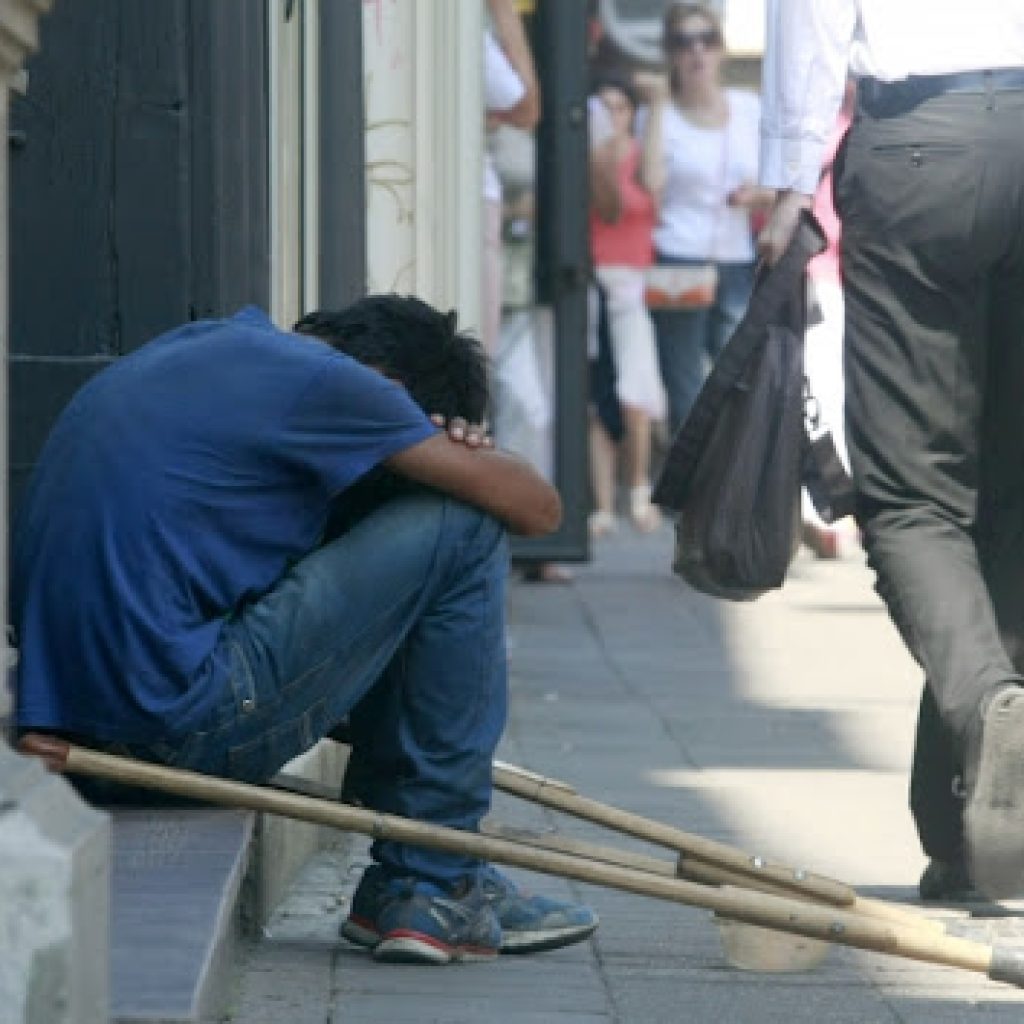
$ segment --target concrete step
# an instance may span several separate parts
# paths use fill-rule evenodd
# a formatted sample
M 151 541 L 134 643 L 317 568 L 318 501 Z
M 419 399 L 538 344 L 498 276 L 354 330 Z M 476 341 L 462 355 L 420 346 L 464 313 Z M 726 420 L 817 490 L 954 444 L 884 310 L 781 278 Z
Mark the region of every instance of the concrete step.
M 120 1024 L 198 1021 L 214 1018 L 225 1003 L 240 925 L 239 900 L 256 824 L 256 814 L 228 809 L 118 809 L 113 812 L 113 857 L 111 887 L 111 1006 L 113 1019 Z
M 116 1024 L 186 1024 L 220 1019 L 226 1010 L 242 936 L 259 934 L 296 873 L 329 840 L 337 845 L 339 835 L 322 828 L 266 814 L 193 806 L 111 807 L 113 850 L 111 889 L 111 1017 Z M 345 764 L 345 748 L 324 742 L 286 767 L 287 773 L 339 788 Z

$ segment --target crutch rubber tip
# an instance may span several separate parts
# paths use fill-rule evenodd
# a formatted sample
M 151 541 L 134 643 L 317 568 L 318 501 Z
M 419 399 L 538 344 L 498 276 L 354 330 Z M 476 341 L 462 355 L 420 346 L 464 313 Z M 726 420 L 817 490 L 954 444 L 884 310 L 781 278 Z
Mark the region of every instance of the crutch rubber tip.
M 1024 949 L 1017 949 L 997 948 L 993 950 L 988 975 L 991 980 L 1010 984 L 1024 988 Z

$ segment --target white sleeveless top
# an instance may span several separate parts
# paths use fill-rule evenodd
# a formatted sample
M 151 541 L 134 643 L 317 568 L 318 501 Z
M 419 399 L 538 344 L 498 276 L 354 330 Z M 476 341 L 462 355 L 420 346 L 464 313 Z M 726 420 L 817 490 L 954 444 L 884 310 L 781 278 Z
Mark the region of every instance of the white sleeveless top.
M 745 90 L 726 89 L 729 112 L 728 124 L 720 129 L 695 126 L 671 103 L 666 106 L 663 116 L 663 141 L 666 177 L 657 224 L 653 235 L 656 251 L 667 256 L 712 259 L 724 262 L 748 262 L 755 256 L 748 211 L 729 207 L 727 196 L 743 183 L 756 183 L 758 172 L 760 102 L 757 96 Z M 647 111 L 643 110 L 638 120 L 640 133 L 646 129 Z

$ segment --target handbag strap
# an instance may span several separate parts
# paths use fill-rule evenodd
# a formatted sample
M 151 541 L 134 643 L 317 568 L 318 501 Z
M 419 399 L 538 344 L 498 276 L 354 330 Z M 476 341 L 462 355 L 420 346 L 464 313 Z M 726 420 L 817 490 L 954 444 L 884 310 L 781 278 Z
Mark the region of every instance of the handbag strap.
M 729 134 L 732 121 L 732 108 L 726 93 L 726 100 L 728 111 L 727 119 L 723 129 L 723 136 L 720 161 L 717 182 L 720 193 L 727 180 L 729 148 Z M 716 251 L 724 205 L 727 201 L 727 196 L 719 195 L 713 213 L 708 248 L 707 260 L 713 264 L 717 263 Z

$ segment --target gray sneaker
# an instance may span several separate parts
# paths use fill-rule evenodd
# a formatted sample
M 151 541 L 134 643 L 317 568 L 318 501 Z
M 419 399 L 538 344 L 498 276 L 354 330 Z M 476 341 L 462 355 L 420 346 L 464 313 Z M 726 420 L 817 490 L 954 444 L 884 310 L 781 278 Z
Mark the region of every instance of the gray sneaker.
M 598 916 L 587 906 L 558 901 L 523 890 L 493 866 L 487 865 L 480 871 L 479 888 L 483 901 L 495 915 L 501 927 L 501 953 L 526 953 L 550 950 L 584 940 L 598 927 Z M 376 948 L 383 938 L 381 921 L 384 910 L 395 900 L 395 889 L 379 866 L 371 865 L 365 872 L 354 894 L 349 915 L 341 928 L 341 935 L 352 943 L 371 949 Z
M 497 957 L 501 946 L 501 929 L 497 919 L 478 886 L 468 878 L 448 890 L 419 879 L 399 879 L 387 882 L 382 908 L 375 924 L 381 938 L 373 948 L 373 957 L 379 961 L 395 963 L 445 964 L 457 961 L 485 961 Z
M 589 937 L 598 927 L 598 918 L 594 911 L 583 905 L 559 901 L 521 889 L 509 878 L 492 865 L 486 865 L 481 872 L 480 885 L 485 900 L 495 912 L 502 929 L 501 953 L 525 953 L 551 950 L 581 941 Z

